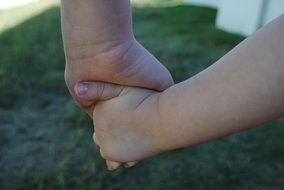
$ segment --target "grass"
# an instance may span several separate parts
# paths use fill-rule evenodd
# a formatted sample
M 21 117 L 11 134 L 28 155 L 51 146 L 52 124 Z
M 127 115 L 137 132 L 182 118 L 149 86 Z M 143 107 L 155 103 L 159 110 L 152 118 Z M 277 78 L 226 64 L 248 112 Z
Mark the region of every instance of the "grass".
M 183 4 L 184 0 L 131 0 L 131 1 L 134 5 L 134 6 L 138 7 L 142 7 L 149 6 L 153 7 L 170 6 L 174 6 L 178 5 Z
M 1 28 L 0 41 L 0 168 L 0 189 L 19 189 L 23 190 L 38 189 L 101 189 L 108 190 L 121 189 L 125 190 L 146 189 L 225 189 L 283 189 L 284 183 L 284 160 L 283 121 L 278 121 L 260 128 L 182 150 L 173 151 L 145 161 L 132 169 L 123 169 L 113 172 L 107 171 L 96 146 L 91 141 L 92 129 L 91 121 L 73 103 L 64 84 L 64 56 L 62 46 L 60 28 L 60 16 L 58 7 L 52 7 L 44 12 L 12 28 Z M 213 26 L 216 14 L 215 9 L 188 6 L 180 4 L 176 6 L 149 7 L 145 6 L 134 8 L 134 27 L 137 38 L 161 60 L 170 70 L 177 82 L 192 76 L 207 67 L 227 52 L 244 38 L 218 30 Z

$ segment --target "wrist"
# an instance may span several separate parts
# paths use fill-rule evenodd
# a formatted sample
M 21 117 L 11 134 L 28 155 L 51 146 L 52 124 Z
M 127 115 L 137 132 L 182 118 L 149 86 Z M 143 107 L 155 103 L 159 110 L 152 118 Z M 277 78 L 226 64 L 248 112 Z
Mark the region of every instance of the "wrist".
M 108 1 L 102 0 L 85 0 L 83 3 L 79 0 L 61 0 L 61 6 L 62 30 L 65 48 L 76 47 L 80 46 L 82 48 L 91 46 L 95 47 L 99 44 L 104 44 L 109 42 L 120 41 L 124 41 L 128 39 L 133 37 L 132 24 L 131 8 L 130 1 L 118 0 L 112 0 Z
M 106 59 L 111 60 L 115 59 L 118 60 L 122 58 L 130 47 L 134 46 L 135 43 L 137 43 L 134 37 L 130 36 L 129 37 L 124 39 L 110 40 L 102 42 L 98 41 L 93 43 L 83 44 L 79 42 L 68 43 L 64 43 L 66 59 L 67 59 L 67 63 L 88 60 L 97 60 L 95 61 L 91 61 L 92 65 L 98 63 L 99 65 L 100 61 L 98 60 Z
M 175 85 L 160 93 L 158 94 L 157 101 L 157 109 L 159 121 L 160 125 L 159 124 L 160 130 L 162 135 L 161 135 L 159 147 L 163 152 L 180 148 L 181 148 L 187 145 L 186 144 L 183 138 L 180 137 L 184 136 L 180 134 L 181 130 L 178 120 L 179 120 L 179 110 L 176 110 L 174 104 L 175 106 L 177 99 L 174 97 L 179 94 L 178 90 L 177 85 Z
M 154 100 L 152 103 L 152 110 L 153 110 L 155 114 L 148 114 L 154 119 L 148 119 L 156 122 L 154 122 L 150 125 L 155 129 L 152 136 L 151 137 L 154 141 L 154 145 L 160 154 L 161 153 L 165 152 L 178 148 L 175 144 L 175 136 L 176 132 L 173 127 L 168 125 L 169 120 L 171 120 L 171 118 L 165 118 L 164 101 L 165 101 L 164 96 L 164 92 L 160 92 L 162 93 L 157 93 L 151 96 Z

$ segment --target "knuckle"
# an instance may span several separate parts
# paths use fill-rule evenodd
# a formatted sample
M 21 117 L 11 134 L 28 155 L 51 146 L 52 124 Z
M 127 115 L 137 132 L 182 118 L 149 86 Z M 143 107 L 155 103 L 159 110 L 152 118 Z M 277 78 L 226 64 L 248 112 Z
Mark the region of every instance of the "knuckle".
M 100 153 L 103 158 L 109 160 L 115 160 L 116 157 L 116 153 L 115 149 L 113 149 L 112 145 L 111 147 L 106 145 L 106 143 L 102 143 L 102 146 L 100 148 Z
M 106 151 L 101 148 L 100 151 L 100 153 L 102 157 L 103 158 L 107 160 L 111 159 L 109 155 L 105 152 Z
M 96 82 L 94 85 L 95 92 L 94 97 L 95 95 L 96 99 L 99 99 L 97 100 L 101 99 L 104 92 L 105 87 L 105 83 L 103 82 Z

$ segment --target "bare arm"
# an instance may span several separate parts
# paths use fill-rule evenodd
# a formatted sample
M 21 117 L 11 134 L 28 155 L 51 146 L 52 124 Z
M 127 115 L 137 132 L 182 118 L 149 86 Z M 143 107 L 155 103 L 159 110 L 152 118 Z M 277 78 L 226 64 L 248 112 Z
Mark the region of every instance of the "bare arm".
M 80 54 L 83 50 L 86 56 L 88 56 L 88 54 L 93 55 L 98 52 L 97 51 L 96 47 L 100 47 L 99 44 L 114 45 L 122 41 L 128 40 L 133 38 L 132 27 L 131 11 L 130 0 L 83 0 L 85 1 L 77 0 L 62 0 L 62 26 L 65 49 L 68 53 L 70 53 L 77 58 L 79 58 L 75 56 Z M 89 51 L 86 51 L 86 46 L 88 49 L 88 45 L 92 47 L 93 49 Z M 73 55 L 73 51 L 75 51 L 76 55 Z M 101 52 L 104 49 L 100 49 Z
M 178 144 L 169 145 L 169 148 L 191 145 L 251 128 L 274 120 L 284 116 L 284 16 L 282 16 L 247 39 L 222 58 L 209 68 L 194 77 L 172 87 L 161 94 L 159 103 L 160 109 L 161 119 L 166 127 L 170 139 L 173 128 L 177 131 L 177 135 L 172 136 L 172 140 Z
M 139 88 L 134 88 L 110 84 L 106 85 L 102 88 L 98 88 L 102 83 L 90 83 L 90 88 L 86 96 L 91 99 L 97 93 L 101 94 L 101 99 L 106 101 L 99 102 L 93 113 L 96 128 L 95 141 L 101 148 L 102 156 L 107 159 L 121 162 L 141 160 L 148 157 L 153 156 L 165 151 L 190 146 L 258 126 L 280 118 L 284 116 L 284 15 L 263 28 L 247 39 L 206 70 L 187 80 L 171 87 L 161 93 Z

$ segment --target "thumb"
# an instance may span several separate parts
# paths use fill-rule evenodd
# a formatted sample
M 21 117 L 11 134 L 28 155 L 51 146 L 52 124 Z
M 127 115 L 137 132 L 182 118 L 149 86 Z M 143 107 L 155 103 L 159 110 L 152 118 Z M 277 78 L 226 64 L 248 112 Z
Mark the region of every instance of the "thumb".
M 117 97 L 121 93 L 124 88 L 123 86 L 110 83 L 101 82 L 93 81 L 88 81 L 84 82 L 81 82 L 76 84 L 74 88 L 75 93 L 77 102 L 90 114 L 92 115 L 93 110 L 95 105 L 98 101 L 101 101 L 111 99 Z

